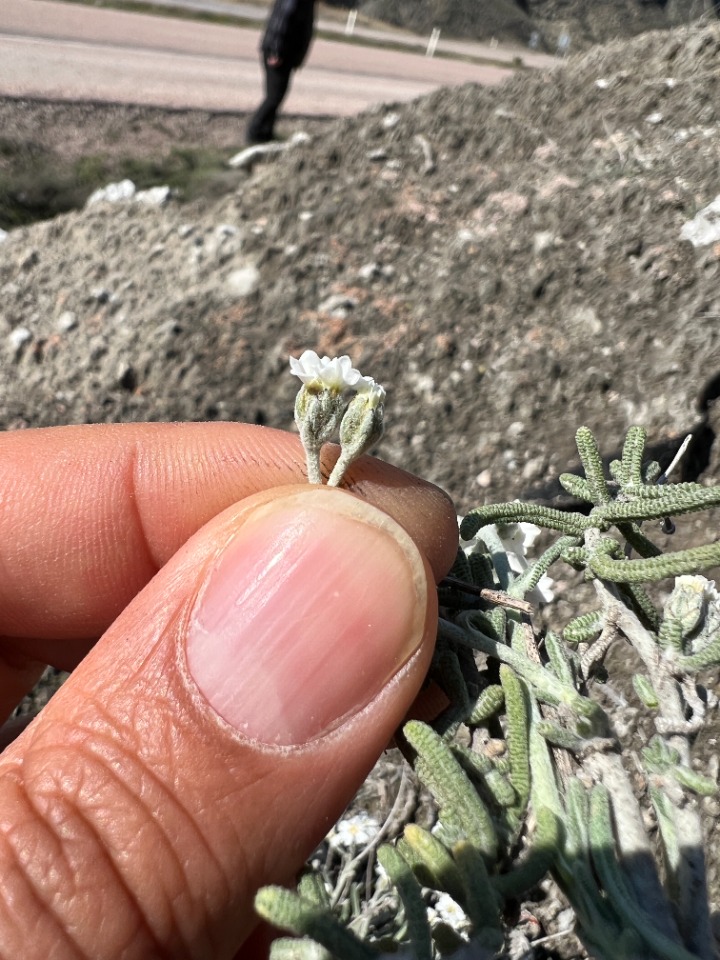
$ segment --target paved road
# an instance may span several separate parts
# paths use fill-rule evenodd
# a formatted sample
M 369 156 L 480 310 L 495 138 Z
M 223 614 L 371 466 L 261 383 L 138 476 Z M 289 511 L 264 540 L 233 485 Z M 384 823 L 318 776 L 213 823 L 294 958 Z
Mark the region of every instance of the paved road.
M 0 0 L 0 95 L 137 103 L 174 107 L 245 110 L 256 106 L 259 90 L 258 31 L 42 0 Z M 306 68 L 297 74 L 285 111 L 309 115 L 349 115 L 376 103 L 411 100 L 440 86 L 469 82 L 495 84 L 509 75 L 510 70 L 375 48 L 317 39 Z
M 441 36 L 436 48 L 437 52 L 479 60 L 487 60 L 513 65 L 513 61 L 520 57 L 526 66 L 541 68 L 557 65 L 557 58 L 516 45 L 454 40 Z M 267 16 L 268 7 L 234 0 L 151 0 L 154 6 L 217 14 L 246 21 L 256 21 L 262 25 Z M 421 36 L 384 24 L 369 26 L 360 21 L 354 26 L 353 37 L 375 43 L 383 43 L 425 51 L 429 38 Z M 322 32 L 345 36 L 347 19 L 343 11 L 336 9 L 334 18 L 322 15 L 318 20 L 318 27 Z

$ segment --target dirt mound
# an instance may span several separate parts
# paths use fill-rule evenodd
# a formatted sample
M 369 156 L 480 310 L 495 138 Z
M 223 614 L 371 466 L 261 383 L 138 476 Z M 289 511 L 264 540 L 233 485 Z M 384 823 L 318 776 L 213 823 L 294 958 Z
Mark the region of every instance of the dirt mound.
M 287 356 L 307 348 L 345 354 L 388 388 L 388 431 L 376 453 L 444 486 L 461 509 L 545 489 L 575 461 L 573 433 L 583 423 L 595 429 L 605 453 L 613 452 L 630 424 L 644 423 L 665 459 L 688 429 L 702 425 L 692 467 L 706 467 L 703 477 L 720 482 L 713 401 L 720 391 L 720 243 L 696 248 L 681 238 L 681 227 L 720 193 L 716 147 L 720 130 L 720 27 L 646 36 L 598 49 L 551 72 L 521 75 L 494 91 L 472 86 L 437 93 L 410 105 L 387 107 L 316 131 L 310 142 L 238 176 L 234 191 L 212 204 L 103 204 L 11 232 L 0 248 L 0 426 L 8 429 L 78 422 L 233 418 L 291 428 L 295 386 L 287 372 Z M 670 548 L 708 541 L 717 522 L 705 514 L 680 524 Z M 558 617 L 564 621 L 572 608 L 561 583 Z M 720 880 L 713 866 L 713 904 L 720 903 Z M 712 798 L 707 827 L 717 820 L 717 802 Z M 66 136 L 60 108 L 57 137 Z M 647 530 L 664 547 L 667 538 Z
M 589 3 L 585 0 L 363 0 L 362 10 L 369 15 L 421 33 L 428 33 L 436 26 L 449 36 L 487 40 L 493 37 L 504 40 L 526 43 L 533 37 L 533 44 L 555 53 L 559 36 L 565 33 L 569 38 L 571 52 L 585 49 L 590 45 L 633 36 L 651 30 L 665 30 L 703 18 L 720 17 L 720 3 L 716 0 L 605 0 L 601 3 Z
M 101 205 L 9 234 L 0 259 L 1 349 L 7 373 L 0 384 L 0 419 L 5 427 L 91 421 L 238 418 L 290 427 L 294 384 L 284 372 L 288 353 L 310 346 L 329 352 L 349 352 L 355 361 L 389 388 L 389 429 L 378 453 L 442 484 L 466 507 L 546 484 L 573 459 L 572 431 L 585 422 L 612 448 L 630 423 L 645 422 L 656 439 L 677 435 L 697 421 L 696 397 L 720 366 L 720 248 L 695 248 L 679 238 L 682 225 L 720 192 L 717 176 L 720 29 L 709 28 L 609 45 L 552 72 L 517 77 L 497 91 L 469 86 L 330 125 L 323 134 L 241 179 L 235 192 L 213 205 Z

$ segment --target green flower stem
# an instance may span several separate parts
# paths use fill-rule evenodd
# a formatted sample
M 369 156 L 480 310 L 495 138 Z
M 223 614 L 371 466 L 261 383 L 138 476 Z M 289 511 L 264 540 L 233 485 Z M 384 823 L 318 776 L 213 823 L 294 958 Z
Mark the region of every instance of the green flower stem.
M 515 580 L 515 575 L 511 569 L 505 546 L 494 525 L 488 525 L 483 528 L 482 539 L 488 549 L 495 572 L 502 591 L 508 591 Z
M 603 504 L 610 502 L 610 494 L 605 477 L 602 459 L 595 439 L 588 427 L 580 427 L 576 433 L 576 443 L 591 493 L 592 503 Z
M 459 823 L 467 839 L 474 844 L 491 863 L 497 856 L 498 841 L 492 819 L 473 786 L 448 746 L 429 726 L 418 721 L 409 721 L 403 728 L 404 735 L 417 754 L 416 773 L 433 794 L 442 811 L 447 808 L 453 820 Z
M 485 756 L 459 744 L 451 743 L 451 750 L 462 766 L 476 782 L 484 798 L 499 809 L 517 807 L 518 800 L 516 792 L 511 783 L 496 767 L 493 761 Z
M 517 577 L 510 590 L 511 596 L 522 597 L 534 590 L 542 578 L 553 564 L 557 561 L 568 548 L 579 545 L 580 541 L 577 537 L 565 536 L 560 538 L 543 553 L 534 563 L 530 564 L 524 573 Z
M 544 878 L 553 865 L 562 844 L 562 831 L 560 819 L 550 810 L 544 807 L 536 810 L 536 825 L 530 849 L 525 859 L 509 872 L 493 878 L 493 886 L 504 897 L 520 898 Z
M 655 544 L 643 535 L 638 525 L 632 522 L 624 521 L 619 521 L 616 525 L 617 529 L 625 539 L 630 547 L 636 551 L 640 557 L 645 558 L 661 555 L 662 551 Z
M 561 485 L 570 495 L 576 498 L 587 502 L 592 503 L 592 490 L 586 479 L 575 474 L 569 473 L 564 473 L 558 478 Z
M 423 899 L 422 890 L 409 865 L 395 848 L 389 845 L 382 845 L 377 852 L 377 858 L 397 890 L 403 905 L 410 943 L 413 950 L 413 956 L 419 960 L 432 960 L 432 942 L 426 906 Z
M 530 720 L 528 740 L 531 777 L 531 792 L 530 797 L 531 807 L 536 813 L 544 808 L 554 814 L 561 822 L 564 816 L 564 808 L 561 801 L 555 767 L 548 745 L 538 728 L 542 718 L 537 702 L 534 697 L 529 696 L 530 710 Z
M 332 960 L 332 954 L 319 944 L 312 940 L 292 938 L 278 938 L 271 943 L 270 954 L 270 960 Z
M 307 479 L 310 484 L 322 484 L 322 475 L 320 454 L 321 450 L 321 446 L 315 445 L 310 445 L 307 441 L 304 445 L 306 460 Z
M 490 929 L 496 933 L 498 949 L 502 944 L 502 930 L 498 899 L 495 889 L 491 883 L 483 857 L 470 843 L 465 842 L 454 845 L 453 854 L 464 887 L 462 899 L 455 898 L 463 907 L 473 926 L 473 934 Z
M 463 903 L 464 889 L 462 876 L 449 850 L 435 837 L 430 832 L 414 823 L 406 825 L 403 837 L 398 844 L 398 849 L 413 868 L 421 883 L 434 889 L 447 891 L 457 903 Z
M 674 665 L 683 672 L 694 673 L 703 668 L 716 665 L 720 662 L 720 634 L 719 634 L 701 650 L 695 654 L 683 656 L 676 656 L 673 661 Z
M 654 519 L 661 519 L 669 515 L 677 515 L 706 510 L 720 505 L 720 487 L 700 487 L 693 490 L 685 489 L 689 486 L 696 487 L 696 485 L 675 484 L 660 487 L 644 486 L 633 491 L 638 499 L 615 500 L 593 509 L 591 516 L 595 522 L 602 521 L 603 525 L 620 521 L 634 521 L 638 522 Z
M 614 837 L 612 830 L 604 835 L 604 845 L 614 851 L 616 843 L 620 863 L 626 872 L 627 880 L 634 893 L 634 899 L 641 903 L 657 929 L 664 932 L 670 939 L 676 939 L 678 935 L 672 917 L 671 909 L 658 875 L 652 846 L 646 832 L 639 807 L 619 753 L 593 753 L 585 758 L 583 768 L 599 782 L 610 800 L 613 820 L 616 828 Z M 590 834 L 591 846 L 595 842 Z
M 529 522 L 548 529 L 554 529 L 571 536 L 581 537 L 585 530 L 593 526 L 593 522 L 582 514 L 568 513 L 558 510 L 537 505 L 514 502 L 496 504 L 488 504 L 470 511 L 463 520 L 460 529 L 461 538 L 471 540 L 481 528 L 491 524 Z
M 635 483 L 639 485 L 643 484 L 642 473 L 642 466 L 647 436 L 645 428 L 636 425 L 630 427 L 627 432 L 622 451 L 622 472 L 626 483 Z
M 704 837 L 700 815 L 695 804 L 686 803 L 683 807 L 672 805 L 679 844 L 679 859 L 672 884 L 679 925 L 685 942 L 702 960 L 716 960 L 707 883 L 707 867 L 704 850 Z
M 503 689 L 500 685 L 494 684 L 484 689 L 477 699 L 471 710 L 467 719 L 468 726 L 476 726 L 481 724 L 497 713 L 504 703 L 504 693 Z
M 467 616 L 463 615 L 460 619 L 464 622 L 462 627 L 441 619 L 439 623 L 439 635 L 490 655 L 512 667 L 514 671 L 528 682 L 539 699 L 553 706 L 564 705 L 599 726 L 598 733 L 605 728 L 605 715 L 600 707 L 571 688 L 561 682 L 541 666 L 531 661 L 524 655 L 476 630 L 468 621 Z
M 614 907 L 627 923 L 632 926 L 653 951 L 655 955 L 663 960 L 698 960 L 698 955 L 686 950 L 679 941 L 679 937 L 670 937 L 663 931 L 667 923 L 658 924 L 658 918 L 646 911 L 647 901 L 635 898 L 615 858 L 609 793 L 605 787 L 597 786 L 592 790 L 590 816 L 590 839 L 593 862 L 605 890 Z
M 547 630 L 545 636 L 545 648 L 553 671 L 558 679 L 569 686 L 575 686 L 576 680 L 576 672 L 569 653 L 560 639 L 552 630 Z
M 579 934 L 592 948 L 592 953 L 609 960 L 616 960 L 627 955 L 617 948 L 623 925 L 616 913 L 600 892 L 590 859 L 589 833 L 590 803 L 589 793 L 578 779 L 572 777 L 566 785 L 565 796 L 566 816 L 564 820 L 564 847 L 556 861 L 555 872 L 576 913 L 580 929 Z
M 526 693 L 519 679 L 510 667 L 503 664 L 500 668 L 500 677 L 505 697 L 507 722 L 507 733 L 506 737 L 510 769 L 509 780 L 517 796 L 517 805 L 516 812 L 519 820 L 524 817 L 530 793 L 530 769 L 528 735 L 529 725 Z
M 291 932 L 298 936 L 306 936 L 316 941 L 341 960 L 377 960 L 377 953 L 338 922 L 330 912 L 282 887 L 270 886 L 261 889 L 257 894 L 255 900 L 255 908 L 260 917 L 274 926 Z
M 622 632 L 639 654 L 646 668 L 650 682 L 656 693 L 660 706 L 660 717 L 666 729 L 674 731 L 687 731 L 687 725 L 683 701 L 676 682 L 671 672 L 672 667 L 667 660 L 659 656 L 658 646 L 654 637 L 640 622 L 637 616 L 601 581 L 596 580 L 594 584 L 596 592 L 602 604 L 606 620 L 612 623 Z M 671 744 L 678 752 L 681 762 L 686 766 L 690 766 L 690 751 L 687 737 L 679 734 L 671 740 Z
M 599 611 L 594 611 L 589 613 L 580 615 L 569 622 L 563 630 L 563 639 L 568 643 L 574 645 L 581 643 L 590 643 L 595 640 L 602 630 L 604 621 L 602 615 Z

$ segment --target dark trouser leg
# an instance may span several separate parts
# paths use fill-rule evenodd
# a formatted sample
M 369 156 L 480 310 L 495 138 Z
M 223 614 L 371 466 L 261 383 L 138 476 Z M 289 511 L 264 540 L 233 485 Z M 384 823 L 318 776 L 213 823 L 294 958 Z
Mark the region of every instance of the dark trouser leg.
M 267 142 L 273 139 L 275 121 L 278 110 L 287 93 L 290 83 L 291 69 L 284 66 L 270 66 L 264 57 L 265 83 L 266 91 L 265 98 L 249 122 L 247 133 L 248 142 Z

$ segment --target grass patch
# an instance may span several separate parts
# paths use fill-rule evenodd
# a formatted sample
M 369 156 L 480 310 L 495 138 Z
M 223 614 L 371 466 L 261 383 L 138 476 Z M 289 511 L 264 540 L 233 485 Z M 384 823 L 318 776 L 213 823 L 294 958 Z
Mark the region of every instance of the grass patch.
M 178 191 L 181 199 L 212 198 L 226 192 L 236 184 L 238 175 L 226 166 L 232 151 L 176 145 L 167 154 L 157 157 L 87 155 L 65 163 L 52 151 L 27 143 L 17 144 L 6 138 L 0 138 L 0 227 L 7 229 L 30 224 L 82 207 L 95 188 L 129 177 L 139 189 L 166 184 Z

